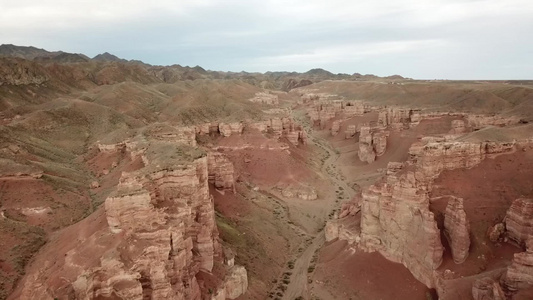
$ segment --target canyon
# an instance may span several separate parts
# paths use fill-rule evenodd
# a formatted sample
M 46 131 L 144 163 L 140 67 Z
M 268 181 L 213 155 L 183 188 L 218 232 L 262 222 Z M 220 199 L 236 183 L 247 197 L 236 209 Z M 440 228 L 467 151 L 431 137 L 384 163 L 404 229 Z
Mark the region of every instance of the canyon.
M 476 299 L 528 299 L 533 293 L 533 89 L 530 85 L 501 82 L 431 82 L 400 79 L 392 85 L 390 79 L 340 80 L 335 76 L 320 78 L 302 74 L 280 78 L 257 74 L 255 79 L 186 67 L 160 67 L 128 62 L 105 61 L 55 62 L 23 58 L 4 57 L 0 59 L 0 167 L 0 233 L 5 247 L 0 248 L 0 299 Z M 480 99 L 489 94 L 500 101 L 485 104 Z

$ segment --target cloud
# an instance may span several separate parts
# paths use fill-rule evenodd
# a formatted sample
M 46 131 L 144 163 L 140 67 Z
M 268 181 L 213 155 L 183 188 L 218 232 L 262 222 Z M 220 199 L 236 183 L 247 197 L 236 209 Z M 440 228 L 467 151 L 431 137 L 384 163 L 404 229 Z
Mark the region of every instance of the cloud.
M 460 78 L 466 75 L 478 78 L 533 78 L 533 70 L 522 67 L 532 60 L 533 42 L 527 38 L 533 30 L 533 2 L 526 0 L 497 1 L 493 0 L 403 0 L 399 1 L 379 0 L 247 0 L 217 0 L 142 1 L 108 0 L 104 1 L 24 0 L 5 0 L 0 3 L 0 42 L 36 46 L 48 49 L 85 53 L 91 56 L 106 51 L 131 59 L 139 59 L 156 64 L 202 65 L 207 68 L 233 71 L 302 70 L 320 66 L 335 72 L 365 72 L 386 75 L 397 73 L 413 77 L 439 77 Z

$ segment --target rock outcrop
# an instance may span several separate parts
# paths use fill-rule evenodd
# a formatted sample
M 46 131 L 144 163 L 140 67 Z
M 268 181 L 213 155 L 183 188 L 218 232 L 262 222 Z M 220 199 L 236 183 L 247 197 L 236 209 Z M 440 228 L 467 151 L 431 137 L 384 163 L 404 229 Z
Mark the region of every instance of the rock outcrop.
M 0 57 L 0 86 L 5 84 L 8 85 L 39 85 L 49 80 L 47 73 L 42 66 L 34 62 L 17 58 L 6 58 Z
M 507 236 L 512 240 L 522 246 L 526 240 L 533 237 L 533 199 L 519 198 L 514 200 L 506 215 L 505 222 Z
M 198 125 L 193 129 L 191 128 L 180 128 L 180 130 L 195 133 L 199 135 L 215 134 L 215 135 L 219 134 L 224 137 L 228 137 L 234 135 L 241 135 L 246 130 L 258 131 L 264 133 L 268 132 L 272 134 L 277 138 L 286 137 L 290 143 L 296 146 L 300 144 L 307 144 L 307 135 L 300 125 L 296 124 L 290 117 L 275 117 L 270 119 L 261 121 L 254 121 L 246 120 L 241 122 L 223 123 L 211 122 Z
M 143 293 L 134 297 L 139 297 L 148 292 L 153 298 L 182 299 L 195 299 L 201 293 L 195 278 L 190 276 L 202 269 L 211 271 L 214 263 L 214 253 L 219 246 L 216 239 L 217 233 L 214 217 L 213 203 L 209 195 L 207 183 L 207 157 L 202 157 L 190 164 L 178 166 L 172 170 L 156 169 L 148 173 L 124 174 L 116 193 L 105 201 L 105 206 L 108 223 L 111 231 L 133 240 L 129 245 L 115 260 L 119 260 L 123 257 L 128 257 L 130 261 L 134 262 L 135 268 L 100 269 L 105 266 L 97 267 L 98 272 L 103 272 L 110 276 L 118 276 L 123 272 L 136 274 L 135 280 L 129 280 L 131 286 L 142 286 L 145 280 L 151 286 L 142 288 Z M 87 292 L 94 293 L 94 282 L 89 282 L 85 285 L 75 286 L 78 298 L 82 298 Z M 77 282 L 85 282 L 89 277 L 85 274 L 78 277 Z M 88 275 L 94 274 L 95 270 L 89 270 Z M 118 285 L 113 289 L 119 289 Z
M 247 273 L 246 269 L 242 266 L 233 266 L 229 268 L 227 273 L 226 278 L 224 285 L 225 290 L 226 298 L 231 299 L 235 299 L 246 292 L 248 285 Z
M 505 225 L 502 223 L 498 223 L 493 226 L 490 227 L 487 232 L 487 236 L 491 242 L 496 243 L 494 242 L 499 242 L 503 240 L 503 236 L 505 232 Z
M 506 126 L 516 124 L 521 120 L 515 116 L 506 117 L 498 115 L 475 115 L 469 114 L 465 116 L 467 125 L 473 129 L 480 129 L 484 127 L 491 126 Z
M 533 239 L 529 239 L 526 243 L 526 251 L 524 252 L 514 254 L 514 257 L 511 265 L 508 267 L 506 272 L 502 278 L 501 281 L 504 288 L 509 294 L 513 294 L 517 292 L 522 289 L 529 288 L 533 287 Z
M 153 139 L 180 144 L 188 145 L 195 148 L 197 144 L 196 139 L 196 128 L 192 127 L 182 127 L 172 126 L 168 124 L 162 123 L 157 123 L 149 126 L 145 129 L 144 135 L 151 139 Z
M 224 137 L 228 137 L 232 135 L 233 134 L 242 134 L 244 127 L 244 126 L 242 122 L 234 122 L 232 123 L 220 123 L 219 126 L 219 130 L 220 134 Z
M 196 276 L 201 272 L 211 273 L 215 264 L 222 264 L 222 251 L 218 239 L 213 200 L 209 192 L 208 180 L 209 176 L 207 155 L 199 149 L 166 142 L 150 141 L 149 145 L 144 146 L 143 157 L 146 167 L 130 173 L 123 173 L 116 190 L 106 199 L 104 207 L 96 212 L 104 212 L 104 223 L 95 228 L 87 227 L 74 230 L 81 235 L 74 241 L 67 235 L 62 243 L 68 252 L 53 263 L 44 262 L 39 271 L 28 275 L 21 284 L 19 295 L 25 299 L 57 298 L 94 299 L 110 297 L 117 299 L 203 299 L 210 296 L 205 283 Z M 246 269 L 232 265 L 225 278 L 219 278 L 222 286 L 213 286 L 212 290 L 221 291 L 220 295 L 233 299 L 243 293 L 247 286 Z M 100 259 L 87 259 L 87 253 L 91 253 Z
M 231 191 L 235 194 L 235 184 L 234 167 L 232 163 L 222 153 L 216 152 L 209 152 L 207 156 L 208 158 L 208 169 L 209 183 L 213 184 L 217 189 Z
M 363 102 L 359 101 L 346 101 L 343 107 L 343 112 L 346 117 L 361 116 L 365 113 L 365 108 Z
M 451 125 L 452 128 L 450 132 L 452 134 L 461 134 L 466 132 L 466 128 L 465 121 L 463 120 L 452 120 Z
M 374 162 L 376 158 L 376 154 L 374 150 L 372 134 L 369 126 L 365 126 L 361 127 L 359 139 L 359 147 L 358 156 L 361 161 L 368 163 Z
M 401 164 L 396 163 L 388 165 L 387 174 L 384 180 L 373 185 L 363 192 L 361 231 L 362 244 L 366 249 L 379 251 L 388 259 L 404 264 L 418 280 L 430 287 L 435 287 L 435 275 L 434 271 L 442 262 L 443 247 L 440 240 L 440 233 L 433 214 L 429 209 L 429 193 L 433 181 L 442 171 L 463 168 L 469 168 L 474 166 L 487 156 L 491 149 L 498 149 L 503 152 L 512 151 L 513 145 L 493 143 L 493 147 L 488 147 L 489 143 L 470 143 L 448 142 L 444 141 L 413 145 L 410 150 L 411 157 L 407 163 Z
M 345 133 L 345 139 L 347 139 L 351 138 L 355 136 L 357 132 L 357 126 L 355 125 L 348 125 L 346 130 Z
M 475 281 L 472 287 L 472 296 L 474 300 L 505 300 L 506 298 L 504 293 L 499 283 L 493 279 L 489 277 L 485 277 Z
M 376 155 L 376 156 L 380 156 L 384 154 L 386 149 L 387 143 L 387 139 L 389 135 L 389 132 L 385 131 L 377 131 L 379 132 L 374 132 L 372 135 L 372 143 L 374 151 Z
M 388 127 L 392 128 L 394 130 L 400 130 L 406 128 L 408 128 L 411 123 L 411 115 L 413 114 L 413 110 L 404 108 L 386 108 L 388 109 L 381 110 L 378 115 L 378 126 L 383 128 Z
M 253 98 L 252 98 L 248 100 L 255 103 L 260 103 L 270 105 L 278 105 L 279 103 L 279 99 L 278 95 L 273 94 L 265 92 L 257 92 Z
M 467 219 L 463 204 L 463 198 L 452 198 L 449 202 L 446 208 L 444 219 L 444 224 L 445 234 L 451 248 L 452 256 L 455 263 L 459 264 L 464 262 L 468 256 L 470 245 L 470 225 Z
M 340 121 L 337 120 L 332 122 L 331 131 L 331 135 L 336 136 L 338 133 L 340 129 Z
M 364 162 L 371 163 L 376 160 L 376 157 L 384 154 L 386 149 L 387 142 L 387 138 L 389 134 L 387 131 L 382 131 L 372 132 L 370 127 L 366 126 L 362 126 L 360 130 L 359 143 L 359 148 L 358 155 L 360 160 Z

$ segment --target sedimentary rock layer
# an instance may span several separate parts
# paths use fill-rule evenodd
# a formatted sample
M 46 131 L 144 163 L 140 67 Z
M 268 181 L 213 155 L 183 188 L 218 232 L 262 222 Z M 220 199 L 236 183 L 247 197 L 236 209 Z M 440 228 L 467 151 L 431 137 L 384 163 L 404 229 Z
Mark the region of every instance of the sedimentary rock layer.
M 528 239 L 533 237 L 533 199 L 521 198 L 514 200 L 506 215 L 505 222 L 507 236 L 512 240 L 521 245 Z
M 468 256 L 470 245 L 470 239 L 469 235 L 470 231 L 470 227 L 463 204 L 463 198 L 452 198 L 449 202 L 446 208 L 444 219 L 444 226 L 446 238 L 448 239 L 451 249 L 453 259 L 455 263 L 459 264 L 464 262 Z
M 209 193 L 208 180 L 208 156 L 198 149 L 166 143 L 147 146 L 143 154 L 146 167 L 130 173 L 123 173 L 117 188 L 105 201 L 105 218 L 108 226 L 101 226 L 88 236 L 79 238 L 79 243 L 66 241 L 70 248 L 63 259 L 51 264 L 46 262 L 38 273 L 28 275 L 21 284 L 19 295 L 25 299 L 36 299 L 72 297 L 76 299 L 94 299 L 109 297 L 117 299 L 199 299 L 209 294 L 195 276 L 200 272 L 212 272 L 215 263 L 221 263 L 222 251 L 219 243 L 212 198 Z M 233 265 L 228 271 L 228 277 L 220 278 L 222 286 L 215 288 L 223 296 L 232 299 L 243 293 L 247 286 L 246 269 Z M 100 259 L 86 259 L 87 253 L 91 253 Z M 217 163 L 218 156 L 214 154 L 215 169 L 221 167 Z M 90 228 L 84 228 L 80 232 L 90 231 Z
M 213 184 L 217 189 L 230 191 L 235 192 L 235 184 L 234 167 L 232 163 L 221 153 L 215 152 L 208 152 L 208 162 L 209 182 Z
M 406 164 L 389 164 L 386 178 L 381 182 L 370 187 L 363 192 L 361 235 L 363 245 L 370 250 L 378 250 L 386 257 L 394 261 L 403 263 L 413 274 L 416 278 L 430 287 L 435 287 L 434 270 L 441 264 L 443 249 L 440 239 L 440 233 L 433 215 L 429 210 L 429 204 L 428 193 L 431 188 L 432 181 L 444 170 L 473 167 L 489 154 L 512 151 L 514 144 L 488 143 L 428 142 L 424 144 L 417 144 L 412 146 L 410 150 L 411 158 Z
M 514 254 L 514 257 L 511 265 L 507 269 L 507 271 L 504 275 L 501 280 L 503 286 L 508 293 L 512 294 L 522 289 L 529 288 L 533 287 L 533 239 L 529 239 L 526 243 L 526 251 L 524 252 Z

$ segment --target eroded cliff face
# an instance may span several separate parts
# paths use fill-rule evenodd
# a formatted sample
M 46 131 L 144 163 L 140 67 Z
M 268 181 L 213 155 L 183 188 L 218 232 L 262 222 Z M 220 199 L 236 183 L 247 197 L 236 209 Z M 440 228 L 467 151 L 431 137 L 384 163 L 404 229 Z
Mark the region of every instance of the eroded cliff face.
M 406 128 L 408 128 L 411 122 L 411 116 L 414 112 L 413 110 L 404 108 L 388 108 L 379 112 L 378 119 L 378 126 L 383 127 L 390 127 L 395 130 L 400 130 Z
M 217 189 L 222 190 L 226 190 L 231 191 L 235 194 L 235 184 L 234 167 L 232 163 L 221 153 L 215 152 L 208 152 L 208 159 L 209 182 L 213 184 Z
M 203 135 L 212 134 L 219 135 L 223 137 L 228 137 L 234 135 L 242 135 L 247 130 L 254 130 L 263 133 L 270 133 L 279 138 L 286 138 L 292 144 L 296 146 L 300 144 L 307 144 L 307 135 L 300 125 L 296 124 L 290 117 L 275 117 L 262 121 L 255 121 L 245 120 L 241 122 L 223 123 L 214 122 L 202 124 L 195 127 L 194 132 L 198 135 Z
M 427 187 L 416 178 L 415 172 L 409 171 L 400 174 L 397 172 L 386 177 L 386 182 L 372 186 L 363 193 L 361 228 L 361 236 L 363 247 L 371 251 L 378 251 L 390 260 L 404 264 L 418 280 L 431 287 L 435 285 L 433 277 L 433 272 L 442 262 L 443 247 L 440 238 L 440 232 L 435 221 L 433 213 L 429 211 L 429 200 L 427 194 Z
M 528 239 L 533 238 L 533 199 L 520 198 L 515 200 L 514 200 L 506 215 L 505 222 L 506 233 L 508 237 L 519 245 L 523 245 Z
M 374 150 L 373 144 L 373 140 L 371 130 L 369 126 L 365 126 L 360 128 L 359 145 L 358 156 L 361 161 L 368 163 L 374 162 L 376 158 L 376 154 Z
M 234 134 L 242 134 L 244 127 L 244 125 L 240 122 L 236 122 L 232 123 L 220 123 L 219 126 L 219 131 L 221 136 L 226 137 L 230 136 Z
M 307 110 L 307 114 L 312 122 L 324 129 L 327 122 L 339 115 L 349 118 L 351 117 L 363 115 L 367 110 L 366 106 L 362 101 L 352 100 L 333 100 L 330 98 L 338 98 L 338 95 L 320 94 L 304 94 L 301 98 L 303 103 L 309 104 L 309 108 Z
M 519 291 L 523 289 L 533 288 L 533 239 L 529 239 L 526 243 L 526 252 L 516 253 L 511 264 L 507 269 L 506 273 L 502 276 L 501 283 L 508 295 L 510 296 Z
M 465 212 L 462 198 L 454 198 L 449 201 L 445 211 L 444 222 L 445 235 L 450 245 L 454 262 L 458 264 L 463 263 L 466 259 L 468 257 L 470 245 L 470 226 Z
M 359 144 L 359 148 L 358 155 L 360 160 L 364 162 L 371 163 L 375 161 L 377 157 L 382 155 L 386 152 L 387 138 L 389 135 L 389 131 L 373 131 L 370 127 L 366 126 L 362 126 L 360 129 Z
M 489 277 L 485 277 L 475 281 L 472 287 L 472 296 L 474 300 L 506 300 L 505 295 L 499 283 L 493 279 Z
M 333 121 L 331 128 L 331 134 L 334 136 L 336 136 L 338 133 L 340 129 L 340 121 L 336 120 L 338 121 Z
M 249 99 L 249 101 L 256 103 L 260 103 L 270 105 L 278 105 L 279 103 L 279 99 L 278 95 L 266 92 L 257 92 L 253 98 Z
M 242 267 L 232 265 L 217 269 L 216 282 L 205 282 L 197 276 L 201 272 L 213 273 L 215 264 L 222 265 L 223 256 L 216 226 L 213 200 L 209 192 L 208 180 L 210 176 L 208 156 L 202 151 L 193 147 L 157 142 L 134 146 L 141 150 L 146 166 L 138 171 L 123 173 L 119 184 L 106 200 L 103 208 L 106 225 L 95 229 L 88 237 L 79 237 L 78 242 L 62 241 L 68 245 L 64 261 L 59 260 L 53 264 L 45 263 L 42 268 L 24 279 L 17 294 L 26 299 L 40 299 L 70 297 L 77 299 L 97 299 L 103 297 L 119 299 L 211 299 L 210 291 L 219 291 L 224 298 L 234 299 L 245 291 L 247 285 L 246 270 Z M 223 188 L 234 188 L 225 173 L 216 172 L 220 167 L 229 167 L 220 162 L 221 156 L 211 155 L 216 173 Z M 91 260 L 83 259 L 89 252 L 96 258 Z M 65 280 L 59 280 L 58 275 Z
M 408 162 L 400 165 L 396 164 L 389 164 L 386 177 L 382 182 L 374 185 L 363 192 L 361 231 L 362 244 L 366 249 L 380 251 L 383 255 L 391 260 L 404 264 L 418 280 L 430 287 L 435 287 L 437 274 L 434 272 L 442 261 L 443 247 L 441 243 L 439 230 L 433 214 L 429 209 L 429 202 L 428 193 L 431 189 L 432 182 L 442 171 L 460 168 L 470 168 L 477 164 L 489 154 L 504 153 L 514 150 L 514 143 L 471 143 L 438 141 L 426 141 L 426 143 L 414 144 L 410 150 L 411 157 Z M 465 254 L 466 244 L 461 241 L 458 253 L 458 258 Z
M 208 192 L 207 177 L 207 157 L 201 157 L 191 164 L 181 166 L 173 170 L 155 170 L 148 173 L 124 174 L 115 194 L 107 199 L 105 203 L 106 214 L 110 230 L 114 233 L 121 233 L 126 240 L 132 240 L 120 256 L 114 258 L 117 263 L 114 268 L 103 270 L 97 267 L 97 271 L 112 277 L 128 271 L 136 276 L 128 283 L 138 292 L 139 285 L 144 294 L 158 299 L 198 299 L 201 293 L 196 278 L 189 275 L 196 274 L 201 268 L 212 272 L 215 251 L 220 251 L 216 238 L 217 234 L 214 218 L 213 204 Z M 77 297 L 91 299 L 100 293 L 94 289 L 94 269 L 78 277 L 74 286 Z M 121 268 L 117 268 L 121 259 L 126 257 L 134 264 Z M 133 291 L 129 293 L 132 298 L 142 298 L 142 294 L 136 295 Z M 119 286 L 112 286 L 101 290 L 120 290 Z

